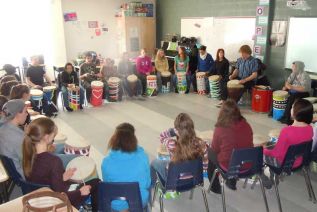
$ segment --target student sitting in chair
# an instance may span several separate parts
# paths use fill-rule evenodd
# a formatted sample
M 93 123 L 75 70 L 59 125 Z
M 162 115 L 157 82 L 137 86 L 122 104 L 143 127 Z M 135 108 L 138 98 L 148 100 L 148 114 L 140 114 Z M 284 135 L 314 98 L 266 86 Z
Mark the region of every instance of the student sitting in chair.
M 138 142 L 135 133 L 135 129 L 131 124 L 127 123 L 122 123 L 116 127 L 115 132 L 110 139 L 108 147 L 110 151 L 108 155 L 104 158 L 101 166 L 103 181 L 106 182 L 138 182 L 141 194 L 142 202 L 144 208 L 149 201 L 149 192 L 151 184 L 149 161 L 148 155 L 147 155 L 142 147 L 138 146 Z M 111 207 L 116 211 L 128 211 L 129 207 L 127 202 L 122 200 L 116 200 L 112 202 Z
M 309 93 L 311 89 L 311 80 L 307 72 L 304 71 L 305 66 L 303 62 L 298 61 L 294 61 L 292 65 L 292 72 L 286 81 L 283 90 L 288 91 L 289 95 L 283 117 L 279 120 L 283 123 L 287 124 L 291 124 L 291 108 L 294 102 L 298 99 L 302 98 L 309 97 Z
M 8 98 L 2 95 L 0 95 L 0 120 L 2 118 L 4 114 L 2 110 L 3 106 L 8 100 Z M 0 125 L 1 127 L 1 123 Z
M 66 63 L 64 70 L 61 74 L 61 90 L 63 95 L 63 99 L 64 107 L 65 105 L 67 111 L 72 112 L 73 110 L 74 109 L 70 108 L 69 101 L 69 92 L 76 91 L 80 90 L 79 91 L 79 109 L 83 109 L 82 104 L 83 106 L 84 100 L 84 92 L 83 88 L 79 87 L 79 81 L 78 76 L 74 69 L 74 66 L 70 63 Z
M 157 74 L 156 72 L 158 85 L 158 89 L 161 93 L 162 86 L 162 82 L 161 75 L 162 72 L 168 72 L 169 70 L 169 66 L 168 61 L 166 57 L 163 49 L 159 49 L 157 52 L 155 59 L 155 67 Z
M 146 97 L 147 80 L 147 76 L 153 71 L 152 68 L 152 64 L 151 59 L 150 57 L 146 55 L 146 49 L 142 49 L 140 53 L 141 53 L 140 56 L 137 57 L 136 62 L 136 68 L 138 77 L 141 81 L 142 85 L 142 89 L 143 93 L 142 96 Z
M 53 84 L 50 78 L 46 72 L 43 66 L 41 66 L 39 60 L 39 56 L 32 56 L 31 59 L 31 66 L 27 69 L 26 76 L 27 77 L 26 80 L 27 84 L 32 88 L 42 89 L 45 85 L 44 79 L 45 79 L 47 84 L 49 85 L 53 85 Z
M 20 76 L 16 74 L 16 67 L 12 66 L 14 65 L 9 64 L 5 64 L 3 67 L 3 69 L 6 73 L 2 78 L 6 76 L 14 76 L 17 81 L 20 82 L 21 82 L 21 80 Z
M 186 75 L 187 89 L 185 92 L 187 95 L 189 92 L 190 86 L 190 82 L 189 63 L 189 58 L 186 53 L 186 51 L 184 47 L 179 47 L 178 51 L 178 55 L 175 57 L 174 62 L 174 69 L 175 73 L 173 76 L 173 82 L 175 89 L 175 93 L 178 93 L 178 80 L 177 73 L 180 72 L 185 73 Z

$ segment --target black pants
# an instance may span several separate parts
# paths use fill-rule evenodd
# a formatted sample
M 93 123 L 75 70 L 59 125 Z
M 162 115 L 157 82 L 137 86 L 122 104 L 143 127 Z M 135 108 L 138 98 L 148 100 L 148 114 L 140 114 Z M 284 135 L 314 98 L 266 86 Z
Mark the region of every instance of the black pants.
M 101 179 L 93 179 L 89 181 L 84 184 L 89 185 L 91 186 L 90 194 L 91 196 L 91 202 L 92 210 L 93 212 L 97 212 L 98 210 L 98 188 L 100 180 Z M 75 199 L 69 198 L 72 205 L 78 209 L 85 201 L 88 197 L 89 196 L 81 196 L 77 199 Z M 80 189 L 83 185 L 83 184 L 80 184 L 77 189 Z
M 288 99 L 286 107 L 282 119 L 287 122 L 290 123 L 291 119 L 291 109 L 295 101 L 298 99 L 309 97 L 309 93 L 307 92 L 299 92 L 295 93 L 290 93 Z
M 217 167 L 216 164 L 218 163 L 217 160 L 217 155 L 210 147 L 208 150 L 208 166 L 207 170 L 208 176 L 209 181 L 211 181 L 212 177 L 214 172 Z M 218 184 L 220 184 L 219 179 L 217 174 L 213 182 L 213 185 Z
M 226 100 L 228 95 L 227 86 L 227 82 L 229 82 L 225 79 L 221 79 L 219 83 L 220 89 L 220 99 L 222 100 Z
M 141 80 L 142 88 L 142 93 L 143 95 L 146 94 L 147 82 L 147 75 L 138 73 L 137 75 L 140 80 Z

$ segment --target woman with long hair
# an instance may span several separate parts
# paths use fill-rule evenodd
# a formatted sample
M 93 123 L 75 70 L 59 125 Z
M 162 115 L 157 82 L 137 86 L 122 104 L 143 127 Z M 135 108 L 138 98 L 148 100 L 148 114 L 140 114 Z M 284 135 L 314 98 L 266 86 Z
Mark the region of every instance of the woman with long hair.
M 94 179 L 87 182 L 83 185 L 80 185 L 75 191 L 69 191 L 70 185 L 73 184 L 69 181 L 77 169 L 69 169 L 65 171 L 61 159 L 48 151 L 53 143 L 53 140 L 58 130 L 54 122 L 48 118 L 40 118 L 31 122 L 26 129 L 23 144 L 23 157 L 22 164 L 25 177 L 28 181 L 35 183 L 49 185 L 53 191 L 60 192 L 65 192 L 73 205 L 77 208 L 83 203 L 90 193 L 92 197 L 92 210 L 97 212 L 98 206 L 97 202 L 98 196 L 97 186 L 99 182 L 99 179 Z
M 12 88 L 10 94 L 10 99 L 21 99 L 25 101 L 25 102 L 30 100 L 30 91 L 29 87 L 25 84 L 19 84 L 13 87 Z
M 159 49 L 157 52 L 155 59 L 155 67 L 157 74 L 156 72 L 158 85 L 160 92 L 162 87 L 161 73 L 164 72 L 168 72 L 169 70 L 169 66 L 168 61 L 165 55 L 165 53 L 163 49 Z
M 215 63 L 214 62 L 212 73 L 217 75 L 221 76 L 221 78 L 219 82 L 220 92 L 220 103 L 216 106 L 221 106 L 223 102 L 227 99 L 227 83 L 229 79 L 229 62 L 226 58 L 224 49 L 218 49 Z
M 108 155 L 104 158 L 101 167 L 103 179 L 104 182 L 138 182 L 140 189 L 143 207 L 147 205 L 149 198 L 149 191 L 151 183 L 149 163 L 149 159 L 147 155 L 142 147 L 138 146 L 138 142 L 135 133 L 135 129 L 131 124 L 127 123 L 122 123 L 116 127 L 116 129 L 109 142 L 108 148 L 110 151 Z M 112 208 L 116 211 L 126 211 L 129 209 L 128 202 L 120 200 L 116 200 L 112 202 Z
M 246 120 L 242 115 L 235 101 L 229 99 L 224 102 L 219 113 L 218 119 L 216 123 L 212 141 L 208 153 L 208 176 L 209 180 L 211 180 L 213 173 L 216 168 L 216 164 L 218 164 L 224 168 L 228 168 L 228 167 L 233 149 L 236 149 L 253 147 L 253 134 L 252 129 Z M 221 189 L 218 177 L 217 175 L 215 179 L 212 184 L 211 190 L 216 193 L 221 193 Z M 227 180 L 226 184 L 231 190 L 236 190 L 236 180 Z
M 175 74 L 173 77 L 173 79 L 175 87 L 175 93 L 178 93 L 177 84 L 178 83 L 177 74 L 178 72 L 182 72 L 186 73 L 187 88 L 186 93 L 186 94 L 189 93 L 190 83 L 189 63 L 189 57 L 187 56 L 185 47 L 179 47 L 178 51 L 178 55 L 175 57 L 174 62 L 174 68 Z
M 174 162 L 178 162 L 190 160 L 194 160 L 199 158 L 203 158 L 203 163 L 204 171 L 206 171 L 208 166 L 207 151 L 207 144 L 201 139 L 197 137 L 194 127 L 194 122 L 188 114 L 184 113 L 180 113 L 176 118 L 174 122 L 174 127 L 162 132 L 160 135 L 161 144 L 165 146 L 170 155 L 170 161 Z M 152 185 L 156 180 L 156 171 L 165 179 L 167 178 L 167 174 L 169 161 L 156 159 L 152 162 L 151 167 Z

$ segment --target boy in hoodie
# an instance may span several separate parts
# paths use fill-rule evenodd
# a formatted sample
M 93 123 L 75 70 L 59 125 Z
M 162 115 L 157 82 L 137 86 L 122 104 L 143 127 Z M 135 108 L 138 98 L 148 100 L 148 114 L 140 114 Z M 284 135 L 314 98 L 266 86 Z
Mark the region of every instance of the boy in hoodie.
M 142 96 L 146 96 L 147 77 L 152 71 L 152 64 L 151 59 L 150 57 L 146 55 L 146 49 L 142 49 L 141 51 L 141 55 L 137 57 L 136 62 L 136 68 L 138 76 L 142 83 L 143 92 Z

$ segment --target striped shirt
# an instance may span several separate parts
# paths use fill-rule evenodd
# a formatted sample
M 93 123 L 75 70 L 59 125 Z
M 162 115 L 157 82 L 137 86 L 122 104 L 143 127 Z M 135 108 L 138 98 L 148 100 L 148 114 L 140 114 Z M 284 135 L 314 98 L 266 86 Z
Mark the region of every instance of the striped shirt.
M 238 71 L 238 75 L 239 79 L 244 79 L 252 75 L 253 73 L 258 71 L 259 67 L 258 61 L 254 57 L 250 56 L 249 58 L 245 60 L 246 59 L 240 58 L 238 59 L 236 64 L 236 68 Z
M 171 135 L 170 131 L 168 130 L 164 131 L 160 134 L 160 140 L 163 145 L 164 145 L 171 156 L 171 158 L 175 150 L 176 144 L 175 146 L 176 141 Z M 204 172 L 207 172 L 208 164 L 208 145 L 204 140 L 203 143 L 204 147 L 203 152 L 204 152 L 203 161 L 203 168 Z
M 297 86 L 304 87 L 305 91 L 308 92 L 311 90 L 311 81 L 310 77 L 306 72 L 302 71 L 302 72 L 295 74 L 297 73 L 292 72 L 289 77 L 288 76 L 287 82 L 294 86 Z

